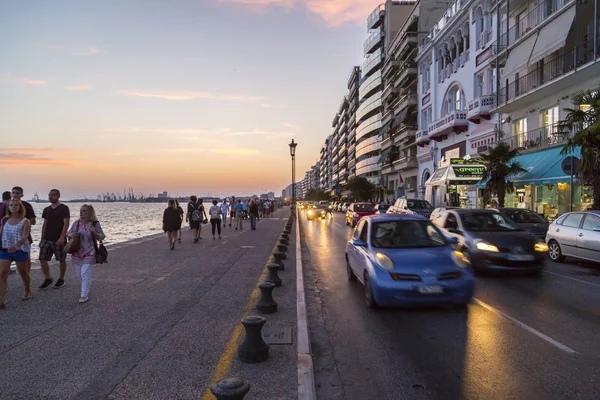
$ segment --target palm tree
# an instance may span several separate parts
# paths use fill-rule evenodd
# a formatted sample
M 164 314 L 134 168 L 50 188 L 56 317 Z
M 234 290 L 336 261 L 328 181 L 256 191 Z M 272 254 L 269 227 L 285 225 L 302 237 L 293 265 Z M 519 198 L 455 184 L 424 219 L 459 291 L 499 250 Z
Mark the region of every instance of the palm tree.
M 486 169 L 482 176 L 482 181 L 487 182 L 484 191 L 484 198 L 490 198 L 495 194 L 498 198 L 499 207 L 504 207 L 506 193 L 510 193 L 514 192 L 514 187 L 510 179 L 511 176 L 520 172 L 526 172 L 518 162 L 512 160 L 519 155 L 518 149 L 510 149 L 509 145 L 501 141 L 498 145 L 490 149 L 488 154 L 482 156 L 483 162 L 486 166 Z
M 573 97 L 573 103 L 580 106 L 577 108 L 565 108 L 567 115 L 565 119 L 559 123 L 559 127 L 568 129 L 576 133 L 567 142 L 561 152 L 564 155 L 574 152 L 577 148 L 581 148 L 581 160 L 578 169 L 574 172 L 580 183 L 592 186 L 593 194 L 593 203 L 592 208 L 595 210 L 600 210 L 600 94 L 598 91 L 592 92 L 588 90 L 575 93 Z

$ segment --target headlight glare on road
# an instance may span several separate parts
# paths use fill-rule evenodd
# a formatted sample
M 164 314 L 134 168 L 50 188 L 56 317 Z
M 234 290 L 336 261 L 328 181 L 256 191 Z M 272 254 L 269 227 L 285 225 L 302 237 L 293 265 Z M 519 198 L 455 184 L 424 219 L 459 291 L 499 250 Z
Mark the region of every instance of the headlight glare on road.
M 549 251 L 549 249 L 548 245 L 544 242 L 537 242 L 534 247 L 535 251 L 540 252 L 545 252 Z
M 452 252 L 452 256 L 454 263 L 461 268 L 468 268 L 471 264 L 469 260 L 464 254 L 463 252 L 456 250 Z
M 497 253 L 499 252 L 499 249 L 494 245 L 490 244 L 486 242 L 481 241 L 476 244 L 476 248 L 481 251 L 483 251 Z
M 377 262 L 381 268 L 382 268 L 389 271 L 393 270 L 394 266 L 394 265 L 391 259 L 386 255 L 378 252 L 375 255 Z
M 311 211 L 310 209 L 308 212 L 308 215 L 312 215 L 313 213 L 312 209 Z

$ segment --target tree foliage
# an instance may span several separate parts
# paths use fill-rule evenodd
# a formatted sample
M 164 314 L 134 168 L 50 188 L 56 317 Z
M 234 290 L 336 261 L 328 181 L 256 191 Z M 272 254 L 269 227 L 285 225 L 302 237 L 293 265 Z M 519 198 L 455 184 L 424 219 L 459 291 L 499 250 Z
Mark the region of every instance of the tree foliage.
M 371 201 L 372 197 L 376 190 L 376 186 L 367 179 L 363 177 L 351 177 L 347 183 L 344 188 L 352 193 L 352 198 L 353 198 L 359 201 Z
M 490 198 L 495 194 L 498 198 L 499 207 L 504 207 L 506 193 L 510 193 L 514 192 L 514 186 L 510 179 L 511 176 L 520 172 L 526 172 L 519 163 L 512 160 L 519 155 L 518 149 L 511 149 L 505 142 L 500 142 L 498 145 L 490 149 L 488 154 L 482 156 L 483 162 L 486 166 L 486 169 L 482 176 L 482 181 L 486 182 L 484 193 L 484 198 Z
M 577 92 L 573 97 L 573 103 L 577 105 L 577 108 L 565 108 L 567 115 L 565 119 L 558 124 L 561 129 L 568 129 L 576 133 L 567 141 L 561 153 L 563 155 L 573 153 L 579 146 L 581 149 L 581 162 L 575 174 L 579 181 L 584 184 L 592 186 L 593 194 L 593 203 L 592 208 L 595 210 L 600 210 L 600 93 L 588 91 Z
M 314 201 L 327 200 L 329 199 L 329 195 L 324 191 L 320 189 L 310 189 L 305 196 L 304 199 L 310 201 Z

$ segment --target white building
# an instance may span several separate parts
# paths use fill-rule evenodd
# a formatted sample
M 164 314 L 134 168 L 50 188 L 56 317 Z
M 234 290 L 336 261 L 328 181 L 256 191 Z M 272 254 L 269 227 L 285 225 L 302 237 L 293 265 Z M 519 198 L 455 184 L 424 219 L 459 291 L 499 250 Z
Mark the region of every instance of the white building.
M 492 114 L 496 89 L 496 70 L 492 63 L 497 28 L 495 15 L 496 9 L 492 0 L 458 0 L 450 6 L 419 47 L 417 60 L 419 67 L 419 128 L 415 142 L 419 145 L 417 156 L 419 161 L 418 181 L 421 196 L 436 206 L 451 205 L 469 208 L 477 206 L 477 183 L 481 175 L 481 166 L 473 161 L 463 161 L 470 158 L 476 160 L 481 150 L 496 140 L 497 128 L 496 118 Z M 458 162 L 471 164 L 458 166 L 453 164 Z

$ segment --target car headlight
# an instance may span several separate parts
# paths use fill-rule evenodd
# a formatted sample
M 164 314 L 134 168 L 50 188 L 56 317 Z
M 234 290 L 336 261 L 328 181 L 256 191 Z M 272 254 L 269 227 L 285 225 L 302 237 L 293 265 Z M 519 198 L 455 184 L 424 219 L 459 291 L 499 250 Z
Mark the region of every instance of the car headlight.
M 469 260 L 464 254 L 463 252 L 456 250 L 452 252 L 452 258 L 454 262 L 458 267 L 463 268 L 468 268 L 471 264 Z
M 311 211 L 313 210 L 309 210 L 308 213 L 310 215 L 312 215 L 313 212 Z
M 325 211 L 323 210 L 322 209 L 321 214 L 325 214 Z
M 499 252 L 499 249 L 494 245 L 490 244 L 486 242 L 481 241 L 476 244 L 476 248 L 481 251 L 483 251 L 497 253 Z
M 393 270 L 394 266 L 393 262 L 392 261 L 389 257 L 382 253 L 377 252 L 375 255 L 377 262 L 381 268 L 382 268 L 389 271 Z
M 545 252 L 549 251 L 549 249 L 548 245 L 544 242 L 537 242 L 534 247 L 535 251 L 540 252 Z

